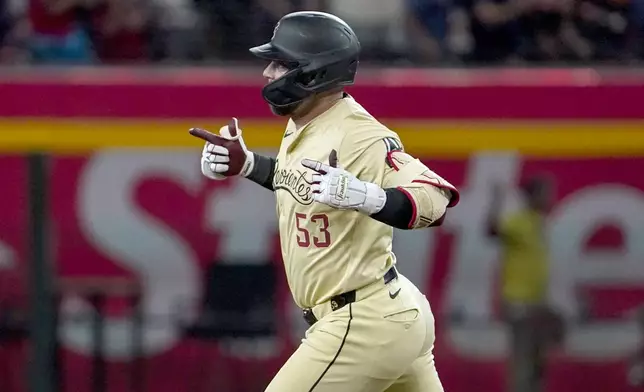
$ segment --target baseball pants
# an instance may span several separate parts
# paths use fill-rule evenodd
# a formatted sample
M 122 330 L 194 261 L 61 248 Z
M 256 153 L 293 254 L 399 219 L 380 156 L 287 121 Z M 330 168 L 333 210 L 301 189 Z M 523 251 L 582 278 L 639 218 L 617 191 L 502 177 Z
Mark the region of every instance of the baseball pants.
M 265 392 L 443 392 L 442 386 L 436 370 L 432 351 L 435 337 L 434 318 L 427 299 L 411 282 L 401 275 L 386 285 L 380 280 L 356 292 L 356 301 L 334 311 L 328 302 L 317 306 L 312 310 L 318 321 L 308 329 L 300 346 L 280 370 L 267 388 Z

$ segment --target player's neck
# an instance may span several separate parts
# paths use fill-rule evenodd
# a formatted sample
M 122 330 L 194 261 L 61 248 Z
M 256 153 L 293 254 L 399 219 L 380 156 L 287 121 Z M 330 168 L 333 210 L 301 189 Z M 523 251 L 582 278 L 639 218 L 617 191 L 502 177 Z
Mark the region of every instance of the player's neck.
M 291 118 L 295 125 L 298 130 L 300 129 L 312 121 L 317 117 L 324 113 L 336 104 L 339 100 L 343 98 L 343 93 L 341 92 L 336 94 L 326 96 L 319 99 L 312 107 L 307 109 L 304 113 L 300 114 L 294 114 Z

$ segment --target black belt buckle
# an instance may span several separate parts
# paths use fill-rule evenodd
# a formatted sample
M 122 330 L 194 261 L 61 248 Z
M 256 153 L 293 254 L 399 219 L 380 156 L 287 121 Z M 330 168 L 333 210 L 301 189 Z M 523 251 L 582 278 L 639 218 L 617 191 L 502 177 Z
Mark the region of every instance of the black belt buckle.
M 332 298 L 330 302 L 332 311 L 335 311 L 347 305 L 356 301 L 356 292 L 357 291 L 354 290 L 341 294 Z

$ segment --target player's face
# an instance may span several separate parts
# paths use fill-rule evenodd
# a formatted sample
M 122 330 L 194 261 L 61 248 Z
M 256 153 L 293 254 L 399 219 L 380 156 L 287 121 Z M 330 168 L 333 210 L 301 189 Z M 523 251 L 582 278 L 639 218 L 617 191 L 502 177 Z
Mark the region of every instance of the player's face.
M 284 76 L 290 70 L 287 64 L 276 61 L 272 61 L 264 70 L 263 75 L 267 80 L 267 84 L 271 83 L 280 78 Z M 273 114 L 280 116 L 292 116 L 301 104 L 297 104 L 293 105 L 289 105 L 284 107 L 277 107 L 270 105 L 270 108 Z
M 263 75 L 267 80 L 267 84 L 273 82 L 281 77 L 289 71 L 288 67 L 284 64 L 276 61 L 272 61 L 264 70 Z

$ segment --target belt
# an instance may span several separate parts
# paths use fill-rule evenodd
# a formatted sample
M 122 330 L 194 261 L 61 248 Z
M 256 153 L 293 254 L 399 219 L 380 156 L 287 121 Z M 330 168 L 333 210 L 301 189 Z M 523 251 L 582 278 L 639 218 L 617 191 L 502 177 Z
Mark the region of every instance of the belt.
M 351 291 L 332 297 L 330 301 L 332 312 L 340 309 L 347 305 L 356 301 L 356 290 L 351 290 Z M 303 316 L 305 320 L 308 324 L 310 326 L 314 325 L 318 320 L 311 308 L 303 309 Z M 398 277 L 395 267 L 391 267 L 384 275 L 383 280 L 385 285 L 389 283 Z

